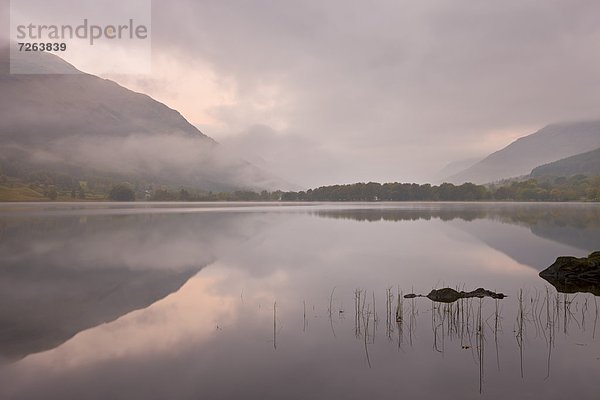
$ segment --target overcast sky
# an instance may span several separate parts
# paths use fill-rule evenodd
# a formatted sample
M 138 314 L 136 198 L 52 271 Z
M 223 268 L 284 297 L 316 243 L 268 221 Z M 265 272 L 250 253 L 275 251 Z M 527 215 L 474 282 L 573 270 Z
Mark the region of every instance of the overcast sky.
M 152 75 L 109 76 L 129 88 L 146 93 L 176 109 L 208 135 L 227 146 L 240 150 L 252 161 L 268 167 L 285 178 L 306 187 L 360 181 L 427 181 L 448 162 L 489 154 L 516 139 L 555 121 L 600 118 L 600 4 L 597 0 L 411 1 L 304 1 L 242 1 L 154 0 L 152 11 Z

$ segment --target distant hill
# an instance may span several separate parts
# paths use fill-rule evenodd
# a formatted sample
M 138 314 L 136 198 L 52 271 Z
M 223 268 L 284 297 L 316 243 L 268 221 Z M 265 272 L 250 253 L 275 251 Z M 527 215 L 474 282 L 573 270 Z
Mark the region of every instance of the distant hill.
M 454 161 L 449 163 L 445 166 L 432 177 L 432 183 L 438 184 L 444 182 L 447 177 L 454 175 L 472 166 L 483 159 L 480 157 L 475 158 L 471 158 L 460 160 Z
M 534 168 L 531 173 L 532 177 L 552 176 L 557 177 L 578 175 L 595 176 L 600 175 L 600 147 L 598 149 L 566 158 L 550 163 Z
M 179 185 L 209 190 L 256 189 L 280 188 L 281 181 L 242 159 L 227 153 L 220 145 L 193 126 L 178 112 L 144 94 L 133 92 L 112 81 L 81 72 L 55 55 L 41 52 L 28 54 L 16 60 L 20 71 L 30 71 L 38 74 L 16 75 L 0 74 L 0 173 L 10 176 L 23 176 L 40 171 L 60 173 L 83 180 L 88 176 L 102 176 L 112 179 L 170 185 Z
M 457 174 L 448 177 L 447 181 L 455 183 L 470 182 L 481 184 L 523 175 L 527 175 L 536 167 L 600 147 L 600 120 L 593 121 L 562 123 L 549 125 L 530 135 L 518 139 L 506 147 L 490 155 L 481 161 Z

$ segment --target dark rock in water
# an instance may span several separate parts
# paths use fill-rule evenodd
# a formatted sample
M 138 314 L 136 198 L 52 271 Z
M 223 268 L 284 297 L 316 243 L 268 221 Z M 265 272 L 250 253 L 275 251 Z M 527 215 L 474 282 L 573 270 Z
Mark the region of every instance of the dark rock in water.
M 590 293 L 600 297 L 600 250 L 592 253 L 587 257 L 580 258 L 572 257 L 558 257 L 552 265 L 539 273 L 539 276 L 546 280 L 556 288 L 558 292 L 565 293 L 575 293 L 579 292 Z
M 440 289 L 433 289 L 426 297 L 433 301 L 440 302 L 445 302 L 447 303 L 454 302 L 461 298 L 461 293 L 453 289 L 449 288 L 444 288 Z
M 466 295 L 463 297 L 479 297 L 477 298 L 490 297 L 496 299 L 502 299 L 506 297 L 506 295 L 502 293 L 497 293 L 481 288 L 479 288 L 475 290 L 470 292 L 461 292 L 461 293 Z
M 600 276 L 600 250 L 592 253 L 587 257 L 579 258 L 567 256 L 568 257 L 558 257 L 552 265 L 540 272 L 539 276 L 551 276 L 560 278 L 577 276 L 583 278 L 589 276 L 593 277 Z
M 404 296 L 405 298 L 426 297 L 433 301 L 437 302 L 452 303 L 462 298 L 466 298 L 479 297 L 477 298 L 490 297 L 496 299 L 502 299 L 506 296 L 502 293 L 497 293 L 481 288 L 469 292 L 457 291 L 451 288 L 443 288 L 441 289 L 433 289 L 427 296 L 412 294 L 408 294 Z

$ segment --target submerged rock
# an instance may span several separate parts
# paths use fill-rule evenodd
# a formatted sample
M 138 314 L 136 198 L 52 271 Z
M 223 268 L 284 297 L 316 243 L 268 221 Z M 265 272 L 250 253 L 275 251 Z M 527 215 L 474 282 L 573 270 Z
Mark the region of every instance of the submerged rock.
M 440 302 L 448 302 L 448 303 L 456 301 L 462 297 L 460 292 L 450 288 L 443 288 L 441 289 L 433 289 L 426 297 L 433 301 Z
M 490 297 L 496 299 L 502 299 L 506 296 L 502 293 L 496 293 L 482 288 L 478 288 L 470 292 L 460 291 L 460 292 L 451 288 L 443 288 L 441 289 L 433 289 L 427 296 L 412 294 L 408 294 L 404 296 L 405 298 L 426 297 L 433 301 L 438 302 L 451 303 L 463 298 L 468 298 L 479 297 L 477 298 Z
M 556 288 L 558 292 L 565 293 L 575 293 L 579 292 L 590 293 L 600 297 L 600 250 L 592 253 L 587 257 L 580 258 L 572 257 L 558 257 L 552 265 L 539 273 L 539 276 L 546 280 Z

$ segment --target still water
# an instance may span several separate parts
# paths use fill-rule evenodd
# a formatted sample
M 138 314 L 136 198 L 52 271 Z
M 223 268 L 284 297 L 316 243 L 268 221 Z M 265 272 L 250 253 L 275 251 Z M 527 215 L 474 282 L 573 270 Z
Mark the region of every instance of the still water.
M 597 297 L 589 293 L 562 294 L 537 275 L 560 255 L 584 256 L 600 247 L 600 206 L 589 204 L 478 204 L 448 203 L 326 204 L 148 204 L 7 204 L 0 206 L 0 399 L 357 399 L 508 398 L 531 399 L 597 398 L 600 372 L 600 328 Z M 481 287 L 508 295 L 503 299 L 465 299 L 452 303 L 435 303 L 426 298 L 404 299 L 407 293 L 426 294 L 443 286 L 468 291 Z

